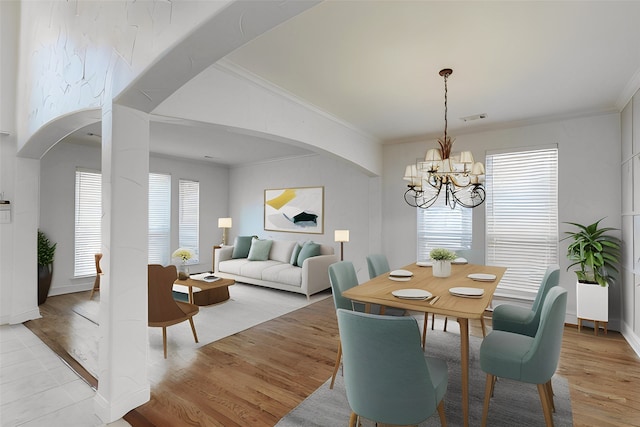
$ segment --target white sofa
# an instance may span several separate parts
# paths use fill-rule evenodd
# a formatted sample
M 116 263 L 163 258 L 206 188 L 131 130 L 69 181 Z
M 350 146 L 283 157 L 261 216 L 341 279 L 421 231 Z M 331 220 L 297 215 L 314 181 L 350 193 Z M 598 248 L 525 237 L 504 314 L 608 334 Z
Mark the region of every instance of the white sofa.
M 231 279 L 241 282 L 304 294 L 308 299 L 311 295 L 330 288 L 328 266 L 338 261 L 338 257 L 334 253 L 333 247 L 325 245 L 320 245 L 320 255 L 314 256 L 304 260 L 301 267 L 290 264 L 291 257 L 297 242 L 289 241 L 273 240 L 267 261 L 251 261 L 247 258 L 232 258 L 234 246 L 223 246 L 214 250 L 214 274 L 219 277 Z

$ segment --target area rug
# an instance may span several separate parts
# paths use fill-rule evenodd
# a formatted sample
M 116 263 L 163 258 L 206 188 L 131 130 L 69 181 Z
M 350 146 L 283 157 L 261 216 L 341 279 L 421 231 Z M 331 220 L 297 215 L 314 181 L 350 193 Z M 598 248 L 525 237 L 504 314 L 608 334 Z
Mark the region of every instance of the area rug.
M 506 379 L 499 379 L 496 384 L 494 396 L 490 401 L 488 426 L 546 426 L 536 386 Z M 333 391 L 329 389 L 330 379 L 275 425 L 278 427 L 321 427 L 346 426 L 351 412 L 346 396 L 342 375 L 338 373 Z M 445 408 L 448 426 L 462 426 L 461 394 L 460 351 L 459 335 L 455 333 L 429 330 L 427 337 L 427 348 L 426 355 L 447 360 L 449 379 L 447 392 L 445 396 Z M 470 398 L 469 410 L 471 427 L 480 425 L 482 413 L 486 375 L 479 367 L 479 356 L 480 338 L 470 337 Z M 572 413 L 568 382 L 565 378 L 555 375 L 552 380 L 556 411 L 553 415 L 555 426 L 573 426 Z M 439 417 L 436 413 L 418 426 L 440 426 Z M 376 425 L 372 422 L 362 419 L 362 425 L 368 427 Z

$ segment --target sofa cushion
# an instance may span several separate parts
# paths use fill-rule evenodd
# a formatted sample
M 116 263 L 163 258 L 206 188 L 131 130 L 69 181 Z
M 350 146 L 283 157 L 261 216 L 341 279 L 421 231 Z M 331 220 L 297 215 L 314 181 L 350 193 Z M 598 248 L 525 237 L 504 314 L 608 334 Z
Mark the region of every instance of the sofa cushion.
M 251 261 L 265 261 L 269 259 L 269 255 L 273 241 L 269 240 L 253 239 L 251 245 L 248 256 L 247 258 Z
M 302 247 L 298 256 L 296 264 L 301 267 L 305 259 L 315 256 L 320 255 L 320 244 L 316 243 L 312 241 L 307 241 Z
M 232 254 L 232 258 L 236 259 L 239 258 L 247 258 L 251 247 L 253 236 L 237 236 L 234 241 L 234 246 Z
M 251 263 L 245 258 L 238 259 L 233 259 L 224 261 L 220 261 L 218 266 L 218 270 L 225 273 L 233 274 L 237 275 L 241 275 L 242 267 L 246 264 Z
M 293 249 L 290 259 L 289 263 L 294 266 L 298 265 L 297 264 L 297 259 L 299 254 L 302 247 L 299 243 L 296 243 Z
M 295 247 L 296 243 L 295 241 L 285 241 L 273 240 L 273 241 L 269 255 L 269 259 L 285 263 L 289 263 L 292 255 L 293 248 Z
M 247 261 L 247 263 L 242 265 L 240 271 L 239 275 L 254 279 L 262 280 L 263 276 L 263 272 L 270 267 L 283 264 L 276 261 L 268 260 L 266 261 Z
M 302 268 L 293 266 L 288 263 L 282 263 L 280 264 L 265 268 L 262 272 L 262 280 L 280 283 L 288 285 L 300 287 L 301 285 Z

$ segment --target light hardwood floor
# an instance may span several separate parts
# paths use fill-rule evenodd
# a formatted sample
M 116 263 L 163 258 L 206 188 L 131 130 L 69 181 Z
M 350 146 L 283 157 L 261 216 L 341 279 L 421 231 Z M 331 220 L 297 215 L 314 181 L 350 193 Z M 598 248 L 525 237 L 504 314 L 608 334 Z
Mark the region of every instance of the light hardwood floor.
M 169 360 L 164 368 L 150 371 L 152 390 L 151 401 L 126 415 L 125 419 L 135 427 L 159 426 L 272 426 L 331 376 L 336 353 L 338 334 L 333 299 L 327 299 L 197 349 L 190 367 L 174 364 Z M 575 327 L 566 326 L 558 373 L 568 379 L 570 385 L 574 426 L 640 426 L 640 360 L 619 333 L 612 331 L 607 335 L 594 336 L 591 329 L 585 327 L 580 334 Z M 97 352 L 96 333 L 97 326 L 72 312 L 73 304 L 88 299 L 88 292 L 49 298 L 41 308 L 44 318 L 26 322 L 27 326 L 56 351 L 67 358 L 68 362 L 95 385 L 95 378 L 68 354 L 85 358 L 85 364 L 96 363 L 92 359 Z M 473 335 L 481 336 L 479 325 L 473 325 Z

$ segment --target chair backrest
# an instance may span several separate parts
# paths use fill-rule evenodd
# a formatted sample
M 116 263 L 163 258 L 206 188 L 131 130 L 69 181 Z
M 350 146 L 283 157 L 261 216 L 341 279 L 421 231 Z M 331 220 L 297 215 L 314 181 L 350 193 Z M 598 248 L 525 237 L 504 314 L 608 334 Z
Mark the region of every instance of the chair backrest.
M 352 310 L 353 306 L 351 300 L 342 296 L 342 292 L 359 285 L 356 272 L 352 262 L 348 261 L 340 261 L 329 266 L 329 277 L 334 301 L 336 309 L 341 309 Z
M 539 384 L 545 383 L 550 380 L 557 368 L 561 350 L 566 310 L 567 296 L 567 291 L 559 286 L 555 286 L 548 291 L 545 299 L 542 305 L 540 325 L 535 336 L 531 349 L 523 360 L 522 381 Z
M 386 256 L 382 254 L 371 254 L 366 258 L 367 262 L 370 280 L 382 274 L 391 271 Z
M 151 323 L 168 321 L 186 317 L 185 314 L 180 308 L 174 299 L 172 291 L 173 285 L 177 277 L 177 270 L 175 265 L 169 265 L 165 267 L 157 264 L 150 264 L 148 267 L 148 321 Z
M 97 253 L 93 256 L 95 257 L 96 273 L 98 275 L 102 274 L 102 271 L 100 265 L 101 257 L 102 259 L 103 255 L 102 253 Z
M 548 293 L 550 289 L 559 284 L 559 279 L 560 269 L 558 264 L 548 266 L 539 288 L 535 299 L 532 306 L 533 317 L 529 323 L 531 326 L 529 336 L 534 336 L 540 322 L 542 307 Z
M 415 319 L 411 317 L 382 316 L 339 309 L 337 313 L 343 355 L 344 379 L 348 402 L 356 414 L 379 423 L 406 425 L 417 424 L 426 419 L 436 410 L 438 404 L 432 379 L 422 349 L 419 328 Z

